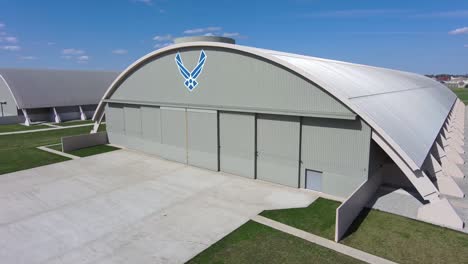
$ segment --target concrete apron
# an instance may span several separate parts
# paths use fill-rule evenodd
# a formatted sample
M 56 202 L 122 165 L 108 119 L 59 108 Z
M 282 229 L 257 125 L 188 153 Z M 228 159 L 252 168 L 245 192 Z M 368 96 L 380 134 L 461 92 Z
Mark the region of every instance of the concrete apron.
M 307 206 L 318 197 L 309 192 L 196 168 L 127 150 L 119 150 L 113 152 L 64 162 L 0 176 L 0 259 L 5 263 L 92 263 L 97 262 L 120 263 L 180 263 L 185 262 L 264 210 Z

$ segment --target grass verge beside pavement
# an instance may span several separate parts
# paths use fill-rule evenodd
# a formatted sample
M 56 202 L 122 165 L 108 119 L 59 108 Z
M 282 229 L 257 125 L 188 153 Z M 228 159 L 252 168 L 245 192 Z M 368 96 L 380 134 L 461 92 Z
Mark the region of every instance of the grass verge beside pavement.
M 31 168 L 46 165 L 63 161 L 69 159 L 37 149 L 38 146 L 50 145 L 60 143 L 62 137 L 82 134 L 86 134 L 90 132 L 90 126 L 84 126 L 86 127 L 69 128 L 46 131 L 20 134 L 6 135 L 0 136 L 0 174 L 12 172 Z M 100 131 L 105 131 L 105 125 L 100 125 Z
M 68 121 L 60 123 L 54 123 L 54 125 L 59 126 L 65 127 L 79 125 L 89 124 L 93 124 L 93 121 L 91 120 L 75 120 L 71 121 Z
M 0 125 L 0 133 L 12 132 L 23 131 L 34 130 L 39 129 L 50 128 L 49 126 L 43 125 L 35 125 L 27 126 L 19 124 L 9 124 L 7 125 Z
M 270 264 L 281 263 L 362 263 L 363 262 L 350 257 L 307 241 L 282 232 L 252 221 L 249 221 L 207 249 L 196 256 L 186 263 L 268 263 Z
M 468 234 L 463 233 L 381 211 L 365 209 L 354 222 L 344 239 L 339 243 L 400 263 L 468 263 Z M 275 210 L 265 211 L 260 215 L 331 240 L 334 238 L 335 220 L 336 209 L 341 203 L 320 198 L 306 208 Z
M 325 238 L 330 240 L 334 240 L 335 230 L 335 215 L 336 209 L 340 206 L 339 202 L 334 201 L 321 198 L 319 198 L 306 208 L 297 208 L 278 210 L 269 210 L 263 211 L 260 215 L 285 224 Z
M 459 99 L 465 103 L 465 105 L 468 104 L 468 89 L 466 88 L 455 88 L 451 90 L 457 95 Z

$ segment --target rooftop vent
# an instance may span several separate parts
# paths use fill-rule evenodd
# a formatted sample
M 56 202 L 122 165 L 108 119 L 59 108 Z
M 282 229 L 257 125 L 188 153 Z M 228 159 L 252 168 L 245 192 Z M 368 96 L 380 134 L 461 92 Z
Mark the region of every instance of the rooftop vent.
M 235 40 L 231 38 L 224 37 L 218 36 L 191 36 L 189 37 L 182 37 L 174 39 L 174 43 L 176 44 L 188 42 L 218 42 L 231 44 L 235 44 Z

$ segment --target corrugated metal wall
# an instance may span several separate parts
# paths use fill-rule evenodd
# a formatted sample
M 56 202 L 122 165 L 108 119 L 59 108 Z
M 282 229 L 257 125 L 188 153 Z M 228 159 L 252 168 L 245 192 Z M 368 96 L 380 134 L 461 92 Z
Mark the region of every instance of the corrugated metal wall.
M 298 181 L 300 134 L 300 118 L 293 116 L 263 115 L 258 115 L 257 120 L 257 179 L 268 181 L 294 187 L 298 187 Z
M 15 116 L 18 114 L 16 105 L 13 97 L 5 82 L 0 78 L 0 101 L 6 102 L 6 104 L 3 104 L 3 115 L 6 116 Z M 1 118 L 2 114 L 0 111 L 0 116 Z
M 220 148 L 220 169 L 221 171 L 238 175 L 253 179 L 255 175 L 255 114 L 248 114 L 228 112 L 219 112 L 219 126 Z
M 301 158 L 302 162 L 301 175 L 301 187 L 305 188 L 305 170 L 308 169 L 323 172 L 322 192 L 335 195 L 341 197 L 346 197 L 364 181 L 368 176 L 369 157 L 371 130 L 368 125 L 360 120 L 344 120 L 313 118 L 303 118 L 302 123 L 302 137 Z
M 162 141 L 161 139 L 162 147 L 161 156 L 170 160 L 178 161 L 183 163 L 187 163 L 187 154 L 186 150 L 187 146 L 187 134 L 186 109 L 182 108 L 173 108 L 161 107 Z
M 206 109 L 227 110 L 263 113 L 280 113 L 292 115 L 321 116 L 340 118 L 354 118 L 355 114 L 341 103 L 319 88 L 294 74 L 271 63 L 242 54 L 207 48 L 205 50 L 207 58 L 203 71 L 197 79 L 198 85 L 191 93 L 184 85 L 184 79 L 180 74 L 174 61 L 175 53 L 170 53 L 146 64 L 136 71 L 123 82 L 109 100 L 131 101 L 143 104 L 147 103 L 163 106 L 181 106 L 189 108 L 197 107 Z M 180 52 L 185 66 L 190 70 L 194 68 L 200 55 L 200 49 L 195 50 L 181 50 Z
M 108 117 L 108 124 L 115 122 L 124 124 L 126 136 L 121 141 L 126 145 L 150 153 L 155 153 L 165 158 L 197 166 L 277 183 L 293 187 L 305 188 L 305 169 L 323 172 L 322 185 L 323 192 L 343 197 L 347 196 L 368 176 L 370 133 L 370 128 L 353 113 L 334 98 L 311 83 L 284 69 L 263 60 L 238 53 L 206 48 L 207 59 L 202 74 L 197 78 L 198 86 L 192 92 L 188 91 L 174 61 L 174 52 L 147 63 L 127 78 L 107 102 L 125 104 L 125 116 L 114 109 Z M 201 50 L 180 50 L 185 67 L 191 70 L 196 64 Z M 138 111 L 126 106 L 131 104 L 140 107 L 140 117 L 136 117 Z M 111 115 L 119 115 L 125 121 L 117 121 Z M 127 118 L 131 118 L 131 123 L 126 123 Z M 203 111 L 186 110 L 196 108 Z M 133 127 L 140 125 L 140 130 Z
M 111 142 L 149 153 L 158 155 L 168 159 L 217 171 L 219 162 L 219 170 L 241 176 L 263 180 L 294 187 L 305 188 L 305 170 L 311 170 L 322 172 L 322 192 L 345 198 L 368 177 L 371 128 L 360 120 L 344 120 L 260 114 L 252 114 L 229 112 L 219 112 L 213 111 L 178 108 L 120 105 L 112 104 L 107 107 L 107 120 L 109 137 Z
M 107 104 L 106 107 L 106 128 L 110 142 L 116 144 L 126 146 L 125 139 L 125 123 L 123 105 L 115 104 Z
M 187 146 L 188 164 L 217 171 L 218 169 L 218 129 L 217 112 L 215 111 L 199 110 L 187 109 L 187 124 L 188 132 L 187 134 L 188 142 Z

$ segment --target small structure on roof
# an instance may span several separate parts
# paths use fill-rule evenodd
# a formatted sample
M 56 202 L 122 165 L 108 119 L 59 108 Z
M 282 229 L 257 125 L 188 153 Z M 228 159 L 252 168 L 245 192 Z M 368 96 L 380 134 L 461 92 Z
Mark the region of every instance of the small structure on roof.
M 84 120 L 91 118 L 101 97 L 112 82 L 118 76 L 118 72 L 104 71 L 53 70 L 45 69 L 0 69 L 0 101 L 1 105 L 0 118 L 0 123 L 15 123 L 24 122 L 27 126 L 35 122 L 47 121 L 58 122 L 79 119 Z

